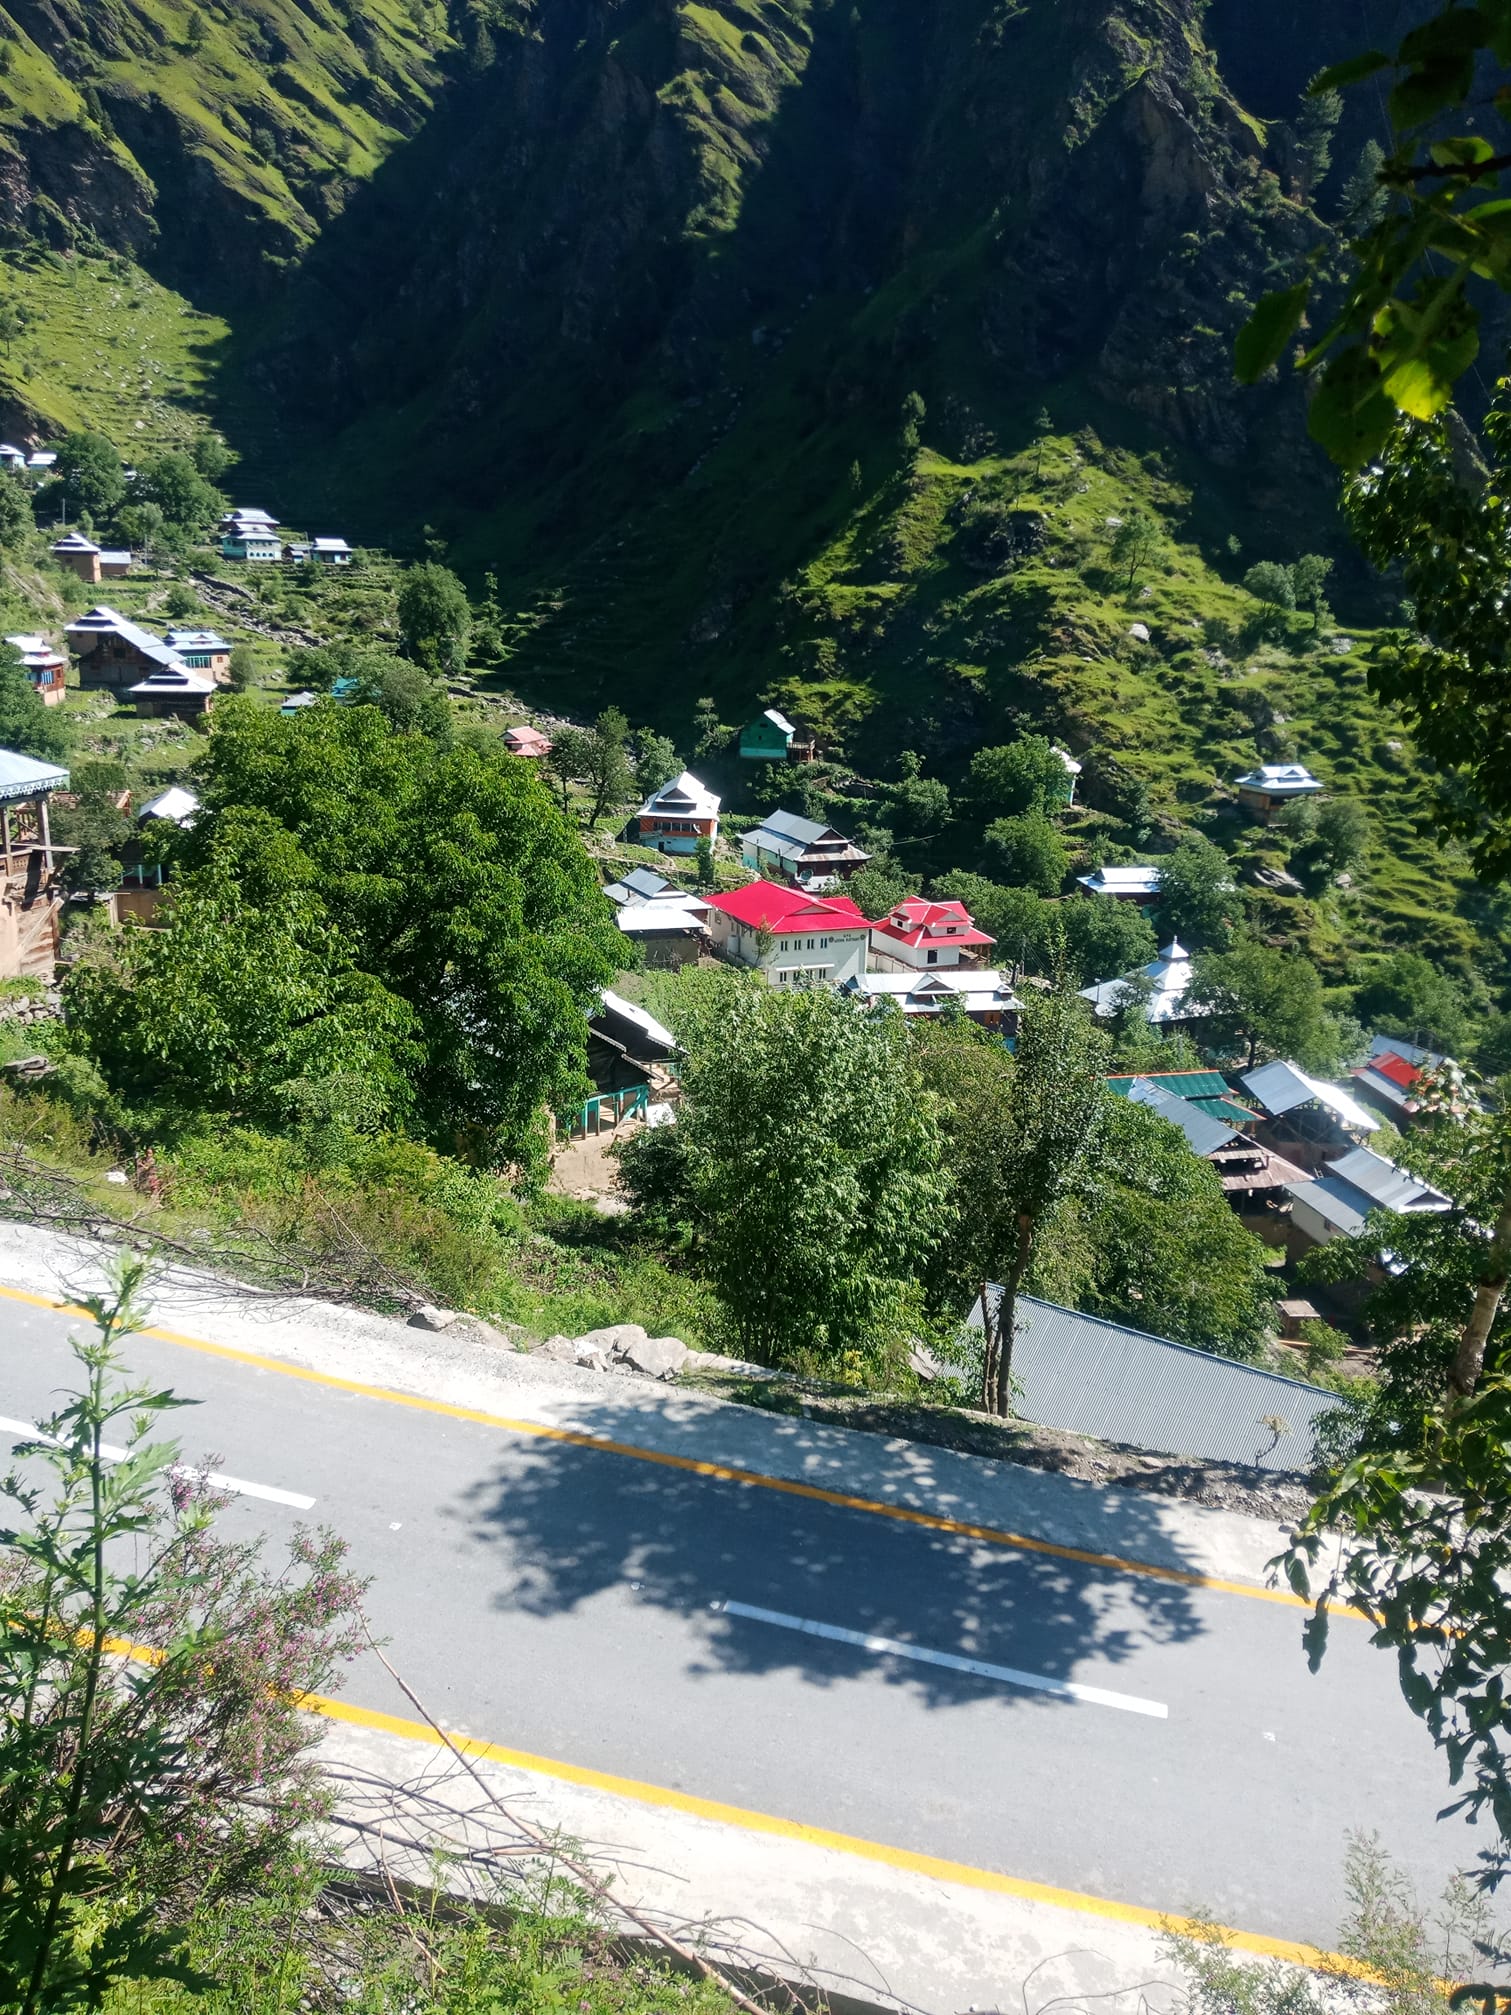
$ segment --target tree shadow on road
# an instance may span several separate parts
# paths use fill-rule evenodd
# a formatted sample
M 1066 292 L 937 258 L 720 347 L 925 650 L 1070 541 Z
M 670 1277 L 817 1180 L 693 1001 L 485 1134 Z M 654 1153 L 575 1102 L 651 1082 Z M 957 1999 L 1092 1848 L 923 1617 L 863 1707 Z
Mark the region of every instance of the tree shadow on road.
M 1023 1519 L 992 1509 L 993 1473 L 958 1456 L 794 1421 L 762 1420 L 761 1442 L 796 1490 L 698 1473 L 690 1465 L 712 1461 L 709 1436 L 730 1423 L 701 1407 L 667 1405 L 656 1409 L 656 1461 L 544 1440 L 502 1449 L 487 1482 L 471 1488 L 458 1507 L 473 1540 L 499 1544 L 499 1580 L 487 1593 L 495 1609 L 546 1617 L 576 1610 L 609 1591 L 698 1618 L 699 1671 L 761 1673 L 787 1669 L 824 1688 L 876 1671 L 939 1706 L 989 1696 L 1009 1704 L 1048 1696 L 942 1666 L 896 1657 L 721 1610 L 728 1601 L 1065 1681 L 1108 1685 L 1104 1668 L 1124 1663 L 1142 1647 L 1187 1643 L 1203 1630 L 1190 1585 L 1175 1577 L 1196 1572 L 1167 1509 L 1144 1495 L 1040 1477 L 1016 1480 L 1040 1503 L 1017 1506 Z M 946 1521 L 1048 1537 L 1040 1546 L 1017 1545 L 829 1501 L 815 1492 L 880 1499 L 885 1491 L 899 1510 L 921 1504 Z M 595 1436 L 635 1446 L 648 1425 L 643 1410 L 605 1398 L 578 1406 L 575 1421 Z M 1063 1540 L 1079 1551 L 1146 1564 L 1166 1572 L 1131 1572 L 1056 1551 Z M 865 1479 L 867 1445 L 877 1450 L 876 1476 Z

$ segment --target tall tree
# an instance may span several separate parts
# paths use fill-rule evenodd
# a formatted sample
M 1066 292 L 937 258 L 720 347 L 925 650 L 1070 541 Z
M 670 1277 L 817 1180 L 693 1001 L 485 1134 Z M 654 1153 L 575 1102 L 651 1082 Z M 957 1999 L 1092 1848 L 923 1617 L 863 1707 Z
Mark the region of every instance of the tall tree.
M 96 519 L 107 519 L 126 498 L 126 484 L 122 459 L 110 439 L 97 432 L 87 430 L 68 434 L 59 447 L 53 472 L 56 486 L 61 490 L 68 509 L 75 516 L 86 512 Z
M 972 757 L 968 774 L 968 794 L 984 818 L 1046 813 L 1065 803 L 1067 775 L 1063 762 L 1046 736 L 1030 734 L 1004 745 L 982 748 Z
M 1243 907 L 1228 858 L 1201 834 L 1192 834 L 1159 862 L 1159 931 L 1187 940 L 1187 949 L 1199 946 L 1225 950 Z
M 988 860 L 1008 881 L 1019 883 L 1046 896 L 1058 894 L 1069 868 L 1069 850 L 1055 826 L 1041 811 L 1019 817 L 994 820 L 986 829 L 984 840 Z
M 1033 1262 L 1040 1233 L 1061 1201 L 1078 1185 L 1095 1147 L 1110 1096 L 1104 1080 L 1110 1049 L 1063 969 L 1052 991 L 1030 994 L 1020 1016 L 1015 1052 L 1010 1059 L 998 1044 L 982 1043 L 971 1031 L 946 1029 L 926 1053 L 925 1067 L 938 1095 L 948 1136 L 949 1208 L 944 1224 L 942 1264 L 953 1282 L 981 1302 L 984 1324 L 981 1396 L 982 1410 L 1005 1417 L 1012 1412 L 1012 1365 L 1018 1293 Z
M 932 1103 L 922 1090 L 903 1017 L 887 1006 L 867 1014 L 828 989 L 779 990 L 731 973 L 696 999 L 676 1028 L 686 1050 L 677 1134 L 687 1201 L 706 1265 L 743 1349 L 766 1362 L 815 1362 L 840 1370 L 850 1352 L 879 1363 L 902 1339 L 914 1299 L 913 1278 L 930 1244 L 942 1195 Z
M 405 655 L 436 675 L 454 675 L 465 669 L 471 622 L 470 607 L 462 581 L 448 568 L 436 561 L 427 560 L 407 568 L 402 578 L 397 597 L 401 647 Z
M 1117 529 L 1109 549 L 1114 567 L 1126 571 L 1125 590 L 1131 592 L 1140 574 L 1148 572 L 1158 565 L 1165 555 L 1165 540 L 1158 523 L 1151 514 L 1141 508 L 1134 508 Z
M 1339 1029 L 1326 1007 L 1321 976 L 1301 953 L 1280 951 L 1252 939 L 1242 939 L 1230 951 L 1197 958 L 1188 997 L 1190 1005 L 1208 1010 L 1200 1028 L 1203 1045 L 1226 1057 L 1241 1047 L 1250 1068 L 1263 1056 L 1290 1058 L 1306 1068 L 1326 1072 L 1339 1067 Z
M 0 747 L 47 762 L 60 762 L 66 758 L 70 738 L 58 712 L 48 708 L 41 700 L 26 673 L 17 649 L 0 641 Z

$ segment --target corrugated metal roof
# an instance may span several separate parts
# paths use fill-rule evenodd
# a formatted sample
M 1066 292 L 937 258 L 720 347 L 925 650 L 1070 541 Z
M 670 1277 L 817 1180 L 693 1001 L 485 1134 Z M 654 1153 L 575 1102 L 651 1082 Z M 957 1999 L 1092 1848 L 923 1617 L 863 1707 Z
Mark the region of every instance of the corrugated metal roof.
M 1345 1124 L 1366 1131 L 1375 1131 L 1381 1122 L 1349 1094 L 1339 1087 L 1316 1079 L 1288 1060 L 1275 1060 L 1242 1075 L 1241 1082 L 1269 1114 L 1278 1117 L 1313 1101 L 1323 1105 Z
M 1237 1131 L 1199 1111 L 1193 1103 L 1176 1095 L 1147 1079 L 1138 1079 L 1127 1093 L 1131 1101 L 1142 1105 L 1178 1127 L 1184 1135 L 1193 1153 L 1204 1158 L 1237 1138 Z
M 58 766 L 41 762 L 16 752 L 0 749 L 0 800 L 21 799 L 66 787 L 69 781 L 69 771 Z

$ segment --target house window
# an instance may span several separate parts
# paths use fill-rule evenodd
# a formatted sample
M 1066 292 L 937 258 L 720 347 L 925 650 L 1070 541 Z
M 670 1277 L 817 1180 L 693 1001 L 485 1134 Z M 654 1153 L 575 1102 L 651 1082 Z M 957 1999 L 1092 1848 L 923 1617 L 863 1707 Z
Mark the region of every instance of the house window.
M 817 949 L 817 944 L 815 939 L 810 937 L 807 941 L 807 949 L 811 951 Z
M 932 964 L 937 962 L 938 952 L 931 948 L 927 953 L 927 963 Z

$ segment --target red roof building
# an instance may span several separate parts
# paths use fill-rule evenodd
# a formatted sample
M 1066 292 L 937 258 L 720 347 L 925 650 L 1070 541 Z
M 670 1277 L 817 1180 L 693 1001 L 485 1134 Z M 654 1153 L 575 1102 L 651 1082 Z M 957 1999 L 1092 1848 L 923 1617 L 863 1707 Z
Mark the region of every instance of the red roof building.
M 957 900 L 931 901 L 914 896 L 895 904 L 887 916 L 871 924 L 871 945 L 879 970 L 918 970 L 959 966 L 962 962 L 974 964 L 974 953 L 996 942 L 991 936 L 979 930 L 963 904 Z
M 763 970 L 773 984 L 821 983 L 839 986 L 865 972 L 871 927 L 850 897 L 813 895 L 797 888 L 762 880 L 726 895 L 706 898 L 714 950 L 726 958 Z
M 551 740 L 533 727 L 527 724 L 510 728 L 504 735 L 505 748 L 514 755 L 529 758 L 541 757 L 550 752 L 552 745 Z

